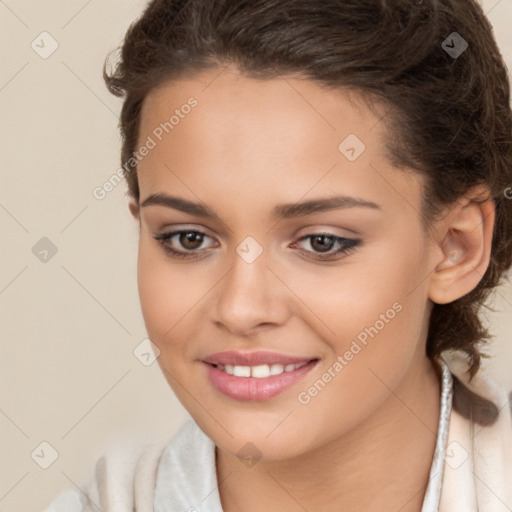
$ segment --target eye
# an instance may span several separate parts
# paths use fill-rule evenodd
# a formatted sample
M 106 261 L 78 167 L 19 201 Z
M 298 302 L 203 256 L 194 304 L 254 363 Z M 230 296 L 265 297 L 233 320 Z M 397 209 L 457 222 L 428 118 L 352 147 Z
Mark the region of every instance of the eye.
M 205 239 L 210 237 L 202 232 L 194 230 L 181 230 L 168 233 L 164 233 L 154 236 L 154 238 L 163 248 L 170 255 L 184 258 L 189 257 L 196 257 L 199 255 L 197 250 L 201 247 Z M 179 246 L 178 248 L 174 247 L 172 242 L 176 242 Z
M 308 245 L 314 250 L 307 250 L 305 251 L 319 256 L 312 258 L 315 259 L 323 260 L 331 259 L 335 256 L 342 254 L 344 255 L 349 253 L 361 244 L 361 240 L 347 238 L 334 235 L 330 233 L 316 233 L 303 236 L 293 245 L 296 246 L 299 242 L 308 241 Z
M 201 257 L 201 253 L 206 253 L 206 248 L 202 246 L 206 239 L 212 239 L 203 232 L 195 230 L 178 230 L 172 232 L 155 235 L 154 238 L 169 256 L 180 258 L 196 258 Z M 330 233 L 316 233 L 303 236 L 290 247 L 297 247 L 302 242 L 307 241 L 312 250 L 305 249 L 305 252 L 316 255 L 312 258 L 320 261 L 325 260 L 325 261 L 334 259 L 339 255 L 345 255 L 349 253 L 361 244 L 361 240 L 347 238 L 334 235 Z

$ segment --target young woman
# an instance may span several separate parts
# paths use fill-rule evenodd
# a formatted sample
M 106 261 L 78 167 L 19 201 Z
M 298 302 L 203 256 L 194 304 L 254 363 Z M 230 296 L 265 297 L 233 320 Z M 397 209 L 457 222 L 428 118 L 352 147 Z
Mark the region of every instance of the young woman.
M 512 510 L 512 422 L 507 392 L 494 384 L 480 366 L 483 345 L 491 336 L 478 318 L 479 309 L 512 262 L 512 127 L 507 75 L 489 24 L 477 3 L 467 0 L 323 0 L 154 0 L 128 31 L 117 67 L 104 73 L 110 91 L 125 98 L 120 121 L 123 138 L 122 162 L 129 190 L 130 210 L 140 226 L 138 281 L 143 316 L 165 377 L 192 418 L 167 445 L 150 447 L 123 465 L 102 457 L 88 487 L 62 495 L 47 510 L 271 512 L 322 511 L 503 512 Z

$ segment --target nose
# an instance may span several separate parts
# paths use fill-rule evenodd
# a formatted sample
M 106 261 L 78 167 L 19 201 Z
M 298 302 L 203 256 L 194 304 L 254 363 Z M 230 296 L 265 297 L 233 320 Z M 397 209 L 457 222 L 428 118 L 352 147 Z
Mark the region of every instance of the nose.
M 286 287 L 267 266 L 267 259 L 264 254 L 250 264 L 237 254 L 235 254 L 231 268 L 219 284 L 217 294 L 217 299 L 214 311 L 214 320 L 217 325 L 233 334 L 241 336 L 247 336 L 265 328 L 280 326 L 286 322 L 290 314 Z

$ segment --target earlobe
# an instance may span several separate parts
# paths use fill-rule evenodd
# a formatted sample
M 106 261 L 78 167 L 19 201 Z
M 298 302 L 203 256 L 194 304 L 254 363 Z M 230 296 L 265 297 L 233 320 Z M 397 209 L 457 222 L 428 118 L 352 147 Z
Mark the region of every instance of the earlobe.
M 438 262 L 431 276 L 429 291 L 429 298 L 434 302 L 440 304 L 450 303 L 469 293 L 477 286 L 487 269 L 490 259 L 495 212 L 495 207 L 494 203 L 487 193 L 487 199 L 479 200 L 470 197 L 458 202 L 451 212 L 441 221 L 442 225 L 438 230 L 440 236 L 437 245 Z

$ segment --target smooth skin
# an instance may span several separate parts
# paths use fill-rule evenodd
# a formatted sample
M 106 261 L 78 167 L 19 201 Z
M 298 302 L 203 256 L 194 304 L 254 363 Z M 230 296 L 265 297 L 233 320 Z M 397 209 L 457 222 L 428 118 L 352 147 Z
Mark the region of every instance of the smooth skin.
M 425 355 L 428 320 L 433 302 L 448 303 L 471 291 L 488 267 L 495 207 L 491 200 L 475 203 L 472 198 L 486 198 L 486 189 L 477 187 L 450 207 L 426 231 L 419 216 L 424 183 L 419 173 L 394 168 L 387 157 L 385 139 L 393 135 L 387 131 L 385 109 L 365 103 L 357 93 L 327 88 L 295 75 L 264 80 L 248 78 L 228 65 L 164 84 L 150 93 L 143 106 L 139 144 L 191 96 L 199 102 L 139 164 L 140 203 L 130 200 L 130 211 L 140 222 L 138 282 L 142 310 L 149 337 L 161 352 L 158 361 L 164 375 L 184 407 L 217 446 L 217 477 L 224 512 L 375 511 L 420 512 L 428 480 L 439 419 L 440 381 L 436 366 Z M 320 360 L 303 381 L 268 401 L 242 402 L 224 396 L 210 384 L 202 360 L 209 354 L 225 350 L 252 351 L 265 350 Z M 298 400 L 299 393 L 306 391 L 348 350 L 353 340 L 397 302 L 403 307 L 332 380 L 305 405 Z M 374 204 L 378 207 L 351 205 L 292 218 L 275 219 L 271 214 L 276 206 L 341 195 Z M 210 218 L 160 205 L 141 206 L 151 194 L 167 194 L 206 206 L 216 214 Z M 176 236 L 164 242 L 175 250 L 194 254 L 188 258 L 171 257 L 154 237 L 180 229 L 205 233 L 199 240 Z M 350 134 L 354 134 L 367 146 L 357 159 L 350 162 L 337 147 Z M 253 263 L 247 263 L 235 250 L 250 235 L 264 251 Z M 335 239 L 301 238 L 319 233 L 360 241 L 347 252 L 333 255 L 340 246 Z M 250 441 L 263 457 L 250 468 L 236 453 Z

